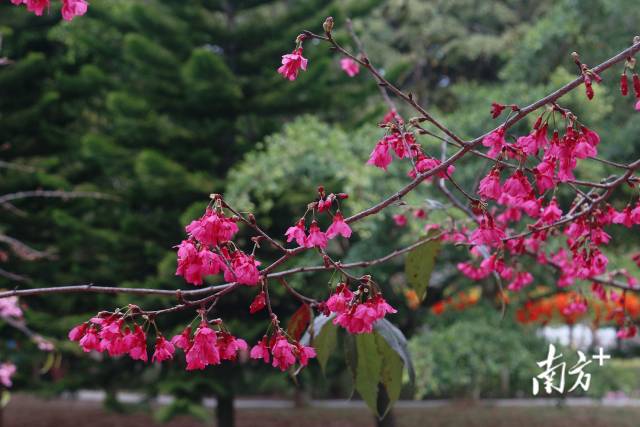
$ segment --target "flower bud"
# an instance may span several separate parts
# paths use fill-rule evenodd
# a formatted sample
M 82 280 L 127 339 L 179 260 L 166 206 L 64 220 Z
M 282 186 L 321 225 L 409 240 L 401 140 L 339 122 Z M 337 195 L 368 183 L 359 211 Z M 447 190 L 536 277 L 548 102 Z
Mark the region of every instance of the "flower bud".
M 326 34 L 329 36 L 333 28 L 334 24 L 334 22 L 333 17 L 329 16 L 329 18 L 328 16 L 323 24 L 323 28 Z
M 640 98 L 640 78 L 639 78 L 637 73 L 634 73 L 632 77 L 633 88 L 634 88 L 636 98 Z
M 628 79 L 626 73 L 622 73 L 620 77 L 620 87 L 621 95 L 623 96 L 627 96 L 628 94 Z

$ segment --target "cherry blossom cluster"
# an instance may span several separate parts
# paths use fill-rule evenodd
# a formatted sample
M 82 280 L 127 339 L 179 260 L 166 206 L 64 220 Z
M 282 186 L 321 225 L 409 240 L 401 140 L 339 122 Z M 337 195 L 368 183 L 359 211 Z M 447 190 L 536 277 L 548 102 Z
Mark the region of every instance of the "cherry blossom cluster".
M 253 359 L 262 360 L 266 363 L 271 363 L 272 366 L 279 369 L 284 372 L 293 366 L 298 362 L 302 368 L 307 366 L 309 359 L 316 357 L 316 352 L 313 347 L 302 345 L 299 341 L 290 339 L 283 330 L 277 327 L 277 322 L 275 322 L 277 332 L 270 337 L 266 334 L 255 346 L 251 347 L 250 356 Z
M 339 325 L 346 329 L 349 333 L 354 334 L 371 333 L 375 322 L 385 317 L 387 313 L 396 313 L 397 311 L 387 303 L 380 293 L 376 290 L 371 281 L 365 279 L 365 283 L 361 284 L 356 291 L 352 292 L 346 283 L 341 283 L 337 285 L 336 290 L 329 298 L 326 302 L 326 309 L 327 313 L 335 313 L 334 324 Z
M 213 202 L 213 206 L 208 207 L 204 215 L 200 218 L 192 221 L 186 228 L 189 237 L 178 245 L 178 263 L 176 274 L 184 277 L 187 282 L 194 285 L 202 285 L 205 276 L 223 273 L 226 281 L 252 286 L 258 284 L 260 276 L 258 268 L 260 264 L 255 258 L 253 254 L 248 255 L 234 245 L 232 239 L 238 231 L 237 218 L 225 216 L 221 198 L 217 197 Z
M 326 248 L 329 239 L 333 239 L 339 235 L 345 238 L 350 238 L 352 231 L 345 219 L 339 208 L 340 200 L 348 199 L 348 195 L 344 193 L 335 194 L 331 193 L 327 195 L 323 187 L 318 187 L 318 193 L 319 197 L 317 201 L 310 203 L 305 214 L 295 225 L 288 228 L 285 233 L 288 243 L 294 241 L 301 247 L 310 248 Z M 315 216 L 323 212 L 332 217 L 332 222 L 325 232 L 321 231 Z M 307 231 L 305 224 L 305 219 L 308 214 L 312 215 L 313 219 Z M 333 212 L 333 205 L 337 205 L 337 211 Z
M 62 5 L 61 12 L 63 19 L 70 21 L 75 17 L 84 15 L 87 11 L 88 7 L 88 3 L 84 0 L 62 0 Z M 27 10 L 38 16 L 42 16 L 44 12 L 49 10 L 51 5 L 51 0 L 10 0 L 12 4 L 17 6 L 22 5 L 26 5 Z
M 176 349 L 182 349 L 185 354 L 187 370 L 200 370 L 209 365 L 218 365 L 224 360 L 235 361 L 239 353 L 247 350 L 247 343 L 243 340 L 235 337 L 228 332 L 220 320 L 213 321 L 216 330 L 212 329 L 204 319 L 204 314 L 200 312 L 201 322 L 194 332 L 191 326 L 187 326 L 181 333 L 168 340 L 155 328 L 155 322 L 148 319 L 142 327 L 133 320 L 133 316 L 140 313 L 140 308 L 130 305 L 125 313 L 101 313 L 86 322 L 75 327 L 69 332 L 68 338 L 72 341 L 78 342 L 83 351 L 87 352 L 94 351 L 107 353 L 111 357 L 127 355 L 133 359 L 148 362 L 149 358 L 146 327 L 152 325 L 156 330 L 155 344 L 151 358 L 151 362 L 161 362 L 173 359 Z

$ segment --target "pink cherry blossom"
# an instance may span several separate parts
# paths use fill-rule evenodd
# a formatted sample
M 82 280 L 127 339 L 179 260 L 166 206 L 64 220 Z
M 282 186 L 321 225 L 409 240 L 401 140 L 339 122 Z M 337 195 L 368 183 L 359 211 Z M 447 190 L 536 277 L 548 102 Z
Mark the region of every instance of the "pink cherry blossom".
M 634 222 L 632 214 L 632 210 L 630 205 L 627 205 L 621 212 L 617 212 L 613 215 L 612 222 L 615 224 L 621 224 L 629 228 L 633 226 Z
M 15 374 L 16 370 L 16 366 L 12 363 L 2 363 L 0 366 L 0 384 L 7 388 L 11 387 L 13 385 L 11 377 Z
M 286 54 L 282 56 L 282 64 L 277 71 L 285 78 L 291 81 L 295 80 L 297 77 L 300 69 L 306 71 L 307 67 L 308 60 L 302 56 L 303 48 L 299 47 L 290 54 Z
M 260 277 L 258 267 L 260 263 L 256 261 L 253 255 L 250 256 L 239 250 L 236 250 L 231 256 L 231 263 L 230 268 L 227 268 L 224 275 L 225 280 L 251 286 L 258 284 Z
M 336 289 L 336 292 L 330 296 L 326 302 L 327 307 L 331 312 L 335 312 L 340 313 L 346 310 L 348 306 L 351 302 L 353 298 L 353 293 L 343 284 L 339 284 Z
M 490 148 L 489 152 L 486 154 L 491 157 L 495 158 L 499 155 L 502 149 L 506 144 L 504 137 L 505 131 L 502 127 L 487 135 L 482 141 L 482 145 Z
M 317 222 L 314 220 L 310 226 L 309 230 L 309 234 L 306 239 L 305 246 L 308 248 L 317 247 L 322 248 L 326 248 L 328 240 L 327 239 L 327 235 L 319 229 Z
M 412 178 L 416 178 L 418 173 L 422 174 L 430 171 L 435 168 L 439 167 L 442 162 L 440 160 L 422 155 L 418 155 L 418 160 L 414 168 L 412 168 L 408 174 Z M 445 178 L 449 175 L 453 174 L 455 170 L 455 166 L 449 165 L 445 170 L 441 170 L 435 175 L 441 178 Z
M 192 235 L 197 240 L 204 245 L 216 245 L 231 240 L 238 231 L 238 227 L 233 219 L 225 217 L 223 213 L 219 213 L 212 209 L 207 209 L 204 216 L 197 220 L 195 220 L 185 227 L 186 231 Z
M 148 357 L 146 341 L 146 334 L 139 325 L 135 325 L 134 330 L 131 334 L 125 337 L 125 345 L 128 350 L 129 356 L 134 360 L 140 360 L 146 362 L 148 361 Z M 130 336 L 131 338 L 127 340 Z
M 45 9 L 49 9 L 50 5 L 50 0 L 26 0 L 21 3 L 26 3 L 28 11 L 32 12 L 38 16 L 42 16 Z
M 502 192 L 500 181 L 499 171 L 493 168 L 490 173 L 481 180 L 479 184 L 478 194 L 486 199 L 498 199 Z
M 359 65 L 357 62 L 350 58 L 344 58 L 340 60 L 340 64 L 342 69 L 349 77 L 353 77 L 359 73 L 360 69 Z
M 517 272 L 514 279 L 511 283 L 510 282 L 507 288 L 512 291 L 518 291 L 527 285 L 533 282 L 533 276 L 528 272 Z
M 187 370 L 202 370 L 207 366 L 220 364 L 220 355 L 218 351 L 216 333 L 204 322 L 202 322 L 195 332 L 192 346 L 189 349 L 186 354 Z
M 316 358 L 316 352 L 314 348 L 309 346 L 304 346 L 298 343 L 297 342 L 296 347 L 301 367 L 302 366 L 307 366 L 309 358 Z
M 338 235 L 348 238 L 352 235 L 352 231 L 348 224 L 344 220 L 343 214 L 339 211 L 333 216 L 333 223 L 329 227 L 326 232 L 327 238 L 332 239 Z
M 393 161 L 390 151 L 390 146 L 388 141 L 384 138 L 378 142 L 373 150 L 367 163 L 373 165 L 386 171 L 389 165 Z
M 175 275 L 183 276 L 186 282 L 195 285 L 201 285 L 205 276 L 219 273 L 226 269 L 226 265 L 219 255 L 212 252 L 205 248 L 198 250 L 194 243 L 188 240 L 184 240 L 178 247 L 178 264 Z
M 287 242 L 291 242 L 291 241 L 295 240 L 299 246 L 305 246 L 306 235 L 305 228 L 305 224 L 304 219 L 300 219 L 296 225 L 288 228 L 284 235 L 287 237 Z
M 554 172 L 556 167 L 556 160 L 551 158 L 544 160 L 533 169 L 536 181 L 536 185 L 540 194 L 556 186 L 556 184 L 554 176 Z
M 152 362 L 161 362 L 167 360 L 171 360 L 175 351 L 174 345 L 166 339 L 161 335 L 156 338 L 155 350 L 152 357 Z
M 13 317 L 18 318 L 22 317 L 22 311 L 18 305 L 18 298 L 14 296 L 10 297 L 0 298 L 0 318 L 4 318 Z
M 80 341 L 87 331 L 88 325 L 87 323 L 83 323 L 77 326 L 76 326 L 69 331 L 68 336 L 69 340 L 72 341 L 76 341 L 76 342 Z
M 250 358 L 255 359 L 263 359 L 265 363 L 269 363 L 270 359 L 270 354 L 269 349 L 267 345 L 267 339 L 266 335 L 263 339 L 251 348 L 250 354 Z
M 288 342 L 287 338 L 281 335 L 276 338 L 276 339 L 271 349 L 271 352 L 273 357 L 272 366 L 278 368 L 282 371 L 286 371 L 289 367 L 295 364 L 296 360 L 293 352 L 294 346 Z
M 81 16 L 86 13 L 88 8 L 88 4 L 83 0 L 62 0 L 63 4 L 61 12 L 62 12 L 63 19 L 70 21 L 76 16 Z
M 544 224 L 551 224 L 559 220 L 562 216 L 562 211 L 559 209 L 556 198 L 554 197 L 546 208 L 544 208 L 542 212 L 541 219 Z
M 93 350 L 100 351 L 100 341 L 98 337 L 98 332 L 96 328 L 90 326 L 87 330 L 84 336 L 79 340 L 79 344 L 84 352 L 89 352 Z
M 174 347 L 179 348 L 186 351 L 191 347 L 191 327 L 187 326 L 180 334 L 176 335 L 171 339 L 171 343 Z
M 226 332 L 223 332 L 219 334 L 217 341 L 218 351 L 222 360 L 236 360 L 238 352 L 247 350 L 247 343 L 242 339 L 237 338 Z

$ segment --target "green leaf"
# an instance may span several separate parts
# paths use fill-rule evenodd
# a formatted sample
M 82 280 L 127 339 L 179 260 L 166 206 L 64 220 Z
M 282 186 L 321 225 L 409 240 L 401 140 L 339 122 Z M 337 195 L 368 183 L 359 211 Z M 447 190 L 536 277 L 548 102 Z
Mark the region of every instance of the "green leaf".
M 407 284 L 416 291 L 416 292 L 421 301 L 426 297 L 426 292 L 430 279 L 432 273 L 435 266 L 435 260 L 440 250 L 441 244 L 439 240 L 425 242 L 408 253 L 405 263 L 405 271 Z
M 11 393 L 7 390 L 2 390 L 4 391 L 0 391 L 0 408 L 5 408 L 8 404 L 11 398 Z
M 333 354 L 337 344 L 337 326 L 331 321 L 336 315 L 332 314 L 328 316 L 321 315 L 315 318 L 313 322 L 301 340 L 300 340 L 303 345 L 312 345 L 316 351 L 316 357 L 320 365 L 323 372 L 325 372 L 327 362 L 331 354 Z
M 337 342 L 337 326 L 330 321 L 327 321 L 314 338 L 312 342 L 316 352 L 316 356 L 323 372 L 325 372 L 327 363 L 330 356 L 335 350 Z
M 358 334 L 355 338 L 357 353 L 357 361 L 355 387 L 370 409 L 378 416 L 380 415 L 377 407 L 378 389 L 378 385 L 381 381 L 382 366 L 383 360 L 377 345 L 375 333 L 369 334 Z
M 395 402 L 399 399 L 402 386 L 403 360 L 400 356 L 388 343 L 382 335 L 375 333 L 375 339 L 379 354 L 382 360 L 380 380 L 384 387 L 388 398 L 388 404 L 386 408 L 377 408 L 381 411 L 380 418 L 384 418 Z
M 374 324 L 374 331 L 382 337 L 386 342 L 401 359 L 408 372 L 411 387 L 415 382 L 415 372 L 412 358 L 408 348 L 408 344 L 405 336 L 396 326 L 386 319 L 381 319 Z

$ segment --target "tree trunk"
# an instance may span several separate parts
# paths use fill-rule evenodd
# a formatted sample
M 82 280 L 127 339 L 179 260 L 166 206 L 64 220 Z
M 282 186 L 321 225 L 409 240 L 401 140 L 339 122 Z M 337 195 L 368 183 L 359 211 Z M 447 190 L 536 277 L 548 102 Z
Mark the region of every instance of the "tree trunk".
M 385 389 L 383 385 L 379 383 L 378 388 L 378 398 L 377 400 L 378 412 L 381 416 L 385 411 L 389 403 L 389 400 Z M 376 423 L 377 427 L 395 427 L 395 421 L 392 408 L 390 409 L 383 418 L 376 418 Z
M 217 406 L 216 410 L 217 426 L 220 427 L 235 427 L 234 395 L 233 394 L 227 394 L 223 395 L 217 395 Z

